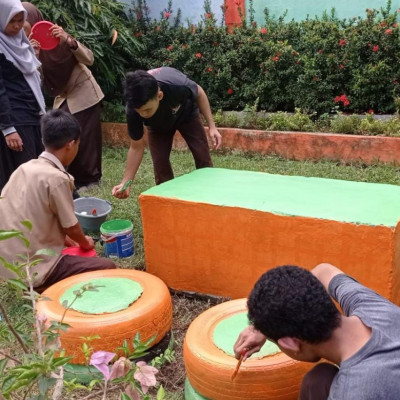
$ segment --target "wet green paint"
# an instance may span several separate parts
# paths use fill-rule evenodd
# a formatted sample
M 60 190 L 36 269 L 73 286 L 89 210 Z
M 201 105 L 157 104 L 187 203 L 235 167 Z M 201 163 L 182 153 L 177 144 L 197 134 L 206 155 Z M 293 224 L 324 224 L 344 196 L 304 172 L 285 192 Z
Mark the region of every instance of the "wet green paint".
M 74 292 L 81 289 L 83 285 L 91 284 L 97 287 L 96 291 L 87 291 L 80 297 L 76 299 L 71 308 L 76 311 L 89 314 L 96 314 L 111 313 L 123 310 L 127 308 L 139 298 L 143 292 L 143 288 L 138 282 L 124 278 L 98 278 L 79 283 L 67 289 L 61 297 L 59 302 L 67 301 L 70 305 L 76 296 Z
M 227 207 L 237 207 L 268 212 L 280 215 L 299 216 L 323 219 L 367 225 L 379 225 L 395 227 L 400 218 L 400 187 L 393 185 L 358 182 L 308 177 L 277 175 L 258 172 L 210 168 L 204 168 L 192 172 L 147 190 L 144 194 Z
M 224 352 L 230 356 L 234 357 L 233 347 L 241 331 L 246 328 L 249 324 L 246 312 L 236 314 L 224 319 L 216 325 L 213 334 L 213 340 L 215 345 Z M 262 358 L 276 354 L 281 351 L 274 343 L 267 341 L 258 353 L 253 354 L 250 358 Z

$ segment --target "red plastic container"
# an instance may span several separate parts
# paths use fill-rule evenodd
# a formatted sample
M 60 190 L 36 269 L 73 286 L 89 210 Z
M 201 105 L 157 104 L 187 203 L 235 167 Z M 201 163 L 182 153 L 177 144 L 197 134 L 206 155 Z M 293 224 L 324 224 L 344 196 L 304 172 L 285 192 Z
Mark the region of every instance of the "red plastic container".
M 32 30 L 32 35 L 31 37 L 39 42 L 41 46 L 41 50 L 51 50 L 57 47 L 60 42 L 59 38 L 53 37 L 50 29 L 54 24 L 48 21 L 40 21 L 33 25 Z
M 97 254 L 95 250 L 94 249 L 87 251 L 82 250 L 79 246 L 70 246 L 72 247 L 67 247 L 62 250 L 62 254 L 67 255 L 79 256 L 84 257 L 97 257 Z

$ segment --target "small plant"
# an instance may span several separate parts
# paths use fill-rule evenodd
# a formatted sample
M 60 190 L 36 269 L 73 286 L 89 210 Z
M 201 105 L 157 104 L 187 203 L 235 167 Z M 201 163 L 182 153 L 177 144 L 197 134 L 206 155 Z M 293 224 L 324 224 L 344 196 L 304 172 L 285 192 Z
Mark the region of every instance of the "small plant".
M 42 261 L 41 256 L 55 254 L 49 250 L 39 250 L 33 256 L 29 256 L 29 251 L 16 257 L 17 261 L 10 263 L 0 256 L 0 260 L 4 267 L 14 273 L 16 277 L 7 281 L 8 285 L 14 289 L 31 303 L 23 305 L 32 312 L 34 317 L 34 326 L 31 332 L 31 340 L 27 341 L 13 325 L 3 304 L 0 299 L 0 311 L 8 328 L 19 344 L 22 352 L 21 356 L 13 356 L 0 352 L 4 357 L 0 362 L 0 379 L 1 391 L 0 398 L 9 399 L 26 399 L 45 400 L 51 398 L 55 400 L 61 399 L 64 387 L 69 391 L 80 389 L 92 390 L 97 386 L 102 387 L 98 393 L 106 400 L 111 384 L 113 390 L 120 389 L 122 400 L 141 399 L 148 400 L 152 398 L 147 394 L 148 388 L 157 384 L 155 376 L 158 371 L 157 367 L 174 360 L 173 338 L 171 338 L 170 345 L 166 351 L 152 361 L 152 365 L 148 365 L 142 361 L 134 362 L 130 361 L 141 357 L 145 354 L 153 338 L 145 343 L 141 342 L 139 333 L 135 336 L 132 342 L 134 348 L 130 349 L 126 341 L 121 348 L 126 357 L 120 357 L 109 368 L 108 364 L 117 357 L 116 353 L 98 351 L 94 353 L 91 347 L 85 342 L 81 348 L 88 363 L 98 369 L 103 375 L 104 380 L 93 379 L 88 388 L 73 381 L 64 382 L 64 367 L 72 358 L 65 356 L 60 340 L 61 333 L 67 331 L 70 325 L 63 323 L 66 314 L 76 300 L 89 291 L 97 291 L 99 287 L 89 283 L 74 292 L 75 296 L 70 303 L 66 301 L 62 304 L 65 310 L 60 321 L 47 321 L 47 316 L 38 314 L 36 310 L 36 302 L 50 300 L 35 292 L 33 286 L 35 277 L 31 268 Z M 25 230 L 0 230 L 0 240 L 6 240 L 12 238 L 17 238 L 23 242 L 28 251 L 30 245 L 29 236 L 32 230 L 32 223 L 26 220 L 21 222 Z M 164 399 L 164 388 L 160 386 L 157 393 L 157 400 Z M 84 339 L 88 341 L 100 338 L 97 336 Z

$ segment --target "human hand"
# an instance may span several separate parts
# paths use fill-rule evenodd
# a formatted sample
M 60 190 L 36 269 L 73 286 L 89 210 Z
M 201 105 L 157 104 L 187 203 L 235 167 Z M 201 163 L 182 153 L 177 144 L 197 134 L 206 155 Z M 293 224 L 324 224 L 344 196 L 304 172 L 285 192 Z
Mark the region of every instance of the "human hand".
M 267 339 L 265 335 L 258 331 L 252 326 L 249 326 L 240 333 L 238 339 L 234 345 L 234 349 L 235 357 L 239 359 L 243 351 L 246 351 L 243 357 L 243 362 L 248 358 L 254 353 L 258 352 L 263 346 Z
M 68 33 L 64 31 L 64 29 L 56 24 L 55 24 L 50 28 L 51 34 L 52 36 L 57 38 L 60 39 L 60 42 L 63 43 L 67 42 L 68 38 L 70 37 Z
M 17 151 L 23 151 L 23 143 L 21 138 L 17 131 L 6 136 L 5 137 L 6 142 L 8 147 L 12 150 Z
M 82 243 L 80 243 L 80 248 L 85 251 L 87 251 L 92 250 L 95 246 L 93 238 L 89 236 L 85 236 L 86 242 Z
M 209 134 L 212 140 L 214 148 L 217 149 L 219 149 L 222 143 L 222 137 L 218 130 L 214 127 L 209 129 Z
M 40 43 L 36 40 L 32 38 L 32 32 L 29 37 L 29 41 L 34 50 L 35 54 L 38 59 L 39 56 L 41 47 Z
M 112 195 L 117 198 L 121 199 L 125 199 L 129 197 L 130 193 L 130 187 L 127 187 L 125 190 L 121 191 L 124 185 L 124 183 L 121 183 L 121 184 L 114 186 L 112 190 Z

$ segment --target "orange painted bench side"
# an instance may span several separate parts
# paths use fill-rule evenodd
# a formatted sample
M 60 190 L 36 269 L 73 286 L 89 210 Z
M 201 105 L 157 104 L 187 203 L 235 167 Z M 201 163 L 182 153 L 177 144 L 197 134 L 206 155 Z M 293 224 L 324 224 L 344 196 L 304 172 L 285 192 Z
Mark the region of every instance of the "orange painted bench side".
M 159 277 L 170 287 L 174 289 L 225 296 L 233 298 L 247 297 L 254 284 L 261 274 L 277 265 L 294 264 L 310 269 L 322 262 L 332 263 L 365 285 L 373 289 L 382 295 L 400 304 L 400 262 L 399 255 L 400 249 L 398 229 L 381 226 L 370 226 L 302 217 L 277 215 L 270 213 L 239 208 L 218 206 L 178 200 L 142 194 L 139 198 L 142 214 L 146 264 L 147 271 Z

